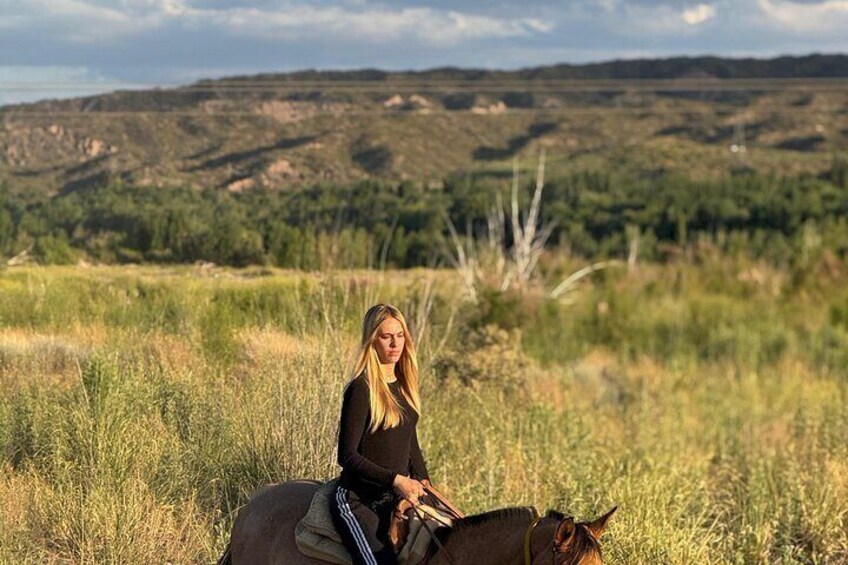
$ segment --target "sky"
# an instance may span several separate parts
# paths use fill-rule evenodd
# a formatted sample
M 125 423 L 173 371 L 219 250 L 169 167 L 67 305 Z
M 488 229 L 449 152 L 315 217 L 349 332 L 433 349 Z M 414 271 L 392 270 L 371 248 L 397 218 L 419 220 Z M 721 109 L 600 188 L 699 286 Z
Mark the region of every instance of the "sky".
M 0 0 L 0 104 L 110 91 L 116 89 L 188 84 L 198 79 L 312 68 L 327 69 L 377 68 L 397 70 L 450 66 L 511 69 L 549 64 L 685 55 L 753 56 L 758 57 L 848 52 L 848 0 L 521 0 L 477 0 L 451 1 L 385 0 Z

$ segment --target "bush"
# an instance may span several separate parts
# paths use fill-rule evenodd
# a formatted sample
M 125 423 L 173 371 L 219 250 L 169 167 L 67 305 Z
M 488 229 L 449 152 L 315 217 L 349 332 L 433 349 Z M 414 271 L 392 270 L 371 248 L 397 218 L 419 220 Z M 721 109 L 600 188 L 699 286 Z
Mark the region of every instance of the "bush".
M 443 382 L 456 382 L 475 388 L 491 385 L 510 390 L 520 387 L 529 368 L 529 361 L 522 351 L 520 334 L 518 330 L 508 331 L 493 325 L 487 325 L 479 329 L 469 332 L 466 339 L 462 340 L 458 349 L 452 350 L 436 359 L 433 364 L 435 377 Z
M 33 253 L 40 263 L 45 264 L 72 264 L 76 262 L 76 253 L 71 247 L 63 233 L 60 237 L 49 236 L 51 235 L 40 237 L 36 240 Z
M 492 325 L 508 330 L 524 327 L 533 314 L 523 294 L 517 291 L 509 291 L 503 292 L 496 289 L 486 288 L 481 290 L 478 303 L 474 306 L 474 310 L 469 315 L 469 325 L 477 329 Z

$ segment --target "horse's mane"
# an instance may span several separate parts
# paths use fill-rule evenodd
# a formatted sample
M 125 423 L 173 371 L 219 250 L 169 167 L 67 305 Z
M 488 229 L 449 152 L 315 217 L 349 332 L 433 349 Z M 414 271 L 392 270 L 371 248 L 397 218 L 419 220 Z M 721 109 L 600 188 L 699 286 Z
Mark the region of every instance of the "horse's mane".
M 452 534 L 493 522 L 509 521 L 519 519 L 530 520 L 538 515 L 534 507 L 509 507 L 470 516 L 453 521 L 453 527 L 440 527 L 435 530 L 434 535 L 442 545 L 446 544 Z M 573 552 L 571 557 L 577 557 L 594 553 L 601 555 L 601 549 L 599 541 L 589 532 L 585 524 L 575 524 L 576 528 L 570 546 Z M 435 541 L 431 541 L 423 561 L 426 562 L 435 555 L 439 548 Z M 544 517 L 554 519 L 558 522 L 567 517 L 557 510 L 548 510 Z
M 504 521 L 522 517 L 527 517 L 532 518 L 536 516 L 536 511 L 531 507 L 509 507 L 507 508 L 499 509 L 465 517 L 461 519 L 453 521 L 453 530 L 458 531 L 467 528 L 481 525 L 496 521 Z
M 538 515 L 534 507 L 508 507 L 465 517 L 460 519 L 454 520 L 452 527 L 440 527 L 435 530 L 434 535 L 443 546 L 453 534 L 486 524 L 493 522 L 507 521 L 519 518 L 526 518 L 528 521 Z M 435 554 L 439 550 L 438 545 L 435 541 L 431 541 L 425 556 L 424 562 Z

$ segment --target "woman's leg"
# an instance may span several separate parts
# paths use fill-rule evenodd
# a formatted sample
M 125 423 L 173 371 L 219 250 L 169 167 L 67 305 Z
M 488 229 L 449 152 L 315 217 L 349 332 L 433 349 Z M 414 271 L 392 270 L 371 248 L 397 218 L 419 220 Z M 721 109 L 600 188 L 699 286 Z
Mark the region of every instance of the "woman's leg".
M 339 486 L 333 496 L 333 500 L 330 506 L 336 528 L 353 558 L 354 565 L 374 565 L 395 564 L 397 560 L 393 548 L 379 538 L 385 539 L 382 533 L 388 526 L 384 523 L 388 518 L 373 502 L 363 500 L 354 492 Z

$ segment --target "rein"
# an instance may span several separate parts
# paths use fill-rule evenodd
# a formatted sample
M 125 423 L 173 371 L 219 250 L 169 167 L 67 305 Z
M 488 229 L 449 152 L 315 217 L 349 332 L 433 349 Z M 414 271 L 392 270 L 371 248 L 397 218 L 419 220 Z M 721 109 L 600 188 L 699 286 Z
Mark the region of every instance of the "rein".
M 536 527 L 543 518 L 542 516 L 537 516 L 531 523 L 528 527 L 525 533 L 524 540 L 524 549 L 525 565 L 531 565 L 532 561 L 531 550 L 531 541 L 532 535 Z
M 525 531 L 524 540 L 524 557 L 525 565 L 532 565 L 531 545 L 532 535 L 538 525 L 545 517 L 536 515 Z M 427 522 L 427 516 L 422 513 L 416 506 L 412 506 L 412 510 L 416 513 L 421 520 L 424 526 L 439 549 L 444 552 L 448 562 L 452 565 L 457 565 L 450 553 L 439 540 Z M 555 565 L 556 554 L 563 552 L 554 544 L 552 551 L 551 564 Z M 451 510 L 462 515 L 451 506 Z M 537 515 L 537 511 L 533 507 L 533 513 Z M 567 515 L 563 520 L 570 519 Z
M 538 515 L 528 526 L 524 538 L 524 557 L 525 565 L 532 565 L 531 544 L 532 535 L 535 529 L 544 517 Z M 556 545 L 555 543 L 552 549 L 551 564 L 555 565 L 556 555 L 558 553 L 562 553 Z M 563 518 L 564 521 L 571 518 L 567 516 Z M 557 527 L 558 528 L 560 521 Z
M 460 519 L 466 516 L 445 497 L 431 485 L 429 484 L 425 486 L 425 491 L 442 505 L 454 519 Z M 433 540 L 436 544 L 440 551 L 444 551 L 448 561 L 452 565 L 456 565 L 450 553 L 439 540 L 427 522 L 427 516 L 423 515 L 417 506 L 413 505 L 412 508 L 419 518 Z
M 441 551 L 444 551 L 448 561 L 452 565 L 456 565 L 450 553 L 439 540 L 434 531 L 430 527 L 427 522 L 427 516 L 423 515 L 421 511 L 415 506 L 411 507 L 421 520 L 423 525 L 426 529 L 430 535 L 432 540 L 434 541 Z

